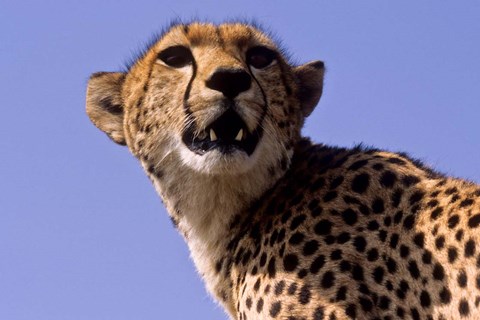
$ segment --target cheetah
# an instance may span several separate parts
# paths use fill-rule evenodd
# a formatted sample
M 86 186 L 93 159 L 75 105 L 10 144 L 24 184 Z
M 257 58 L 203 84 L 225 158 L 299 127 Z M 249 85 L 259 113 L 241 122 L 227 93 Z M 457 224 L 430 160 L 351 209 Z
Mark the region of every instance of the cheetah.
M 474 183 L 445 176 L 402 153 L 394 153 L 360 146 L 349 149 L 313 143 L 301 135 L 301 128 L 321 98 L 325 66 L 320 60 L 297 66 L 292 65 L 274 40 L 257 26 L 237 22 L 218 24 L 193 22 L 174 24 L 162 34 L 123 72 L 102 72 L 93 74 L 87 84 L 86 111 L 92 122 L 118 144 L 125 145 L 140 162 L 165 205 L 174 225 L 185 239 L 196 267 L 208 290 L 223 307 L 231 319 L 281 319 L 286 320 L 357 319 L 480 319 L 480 187 Z

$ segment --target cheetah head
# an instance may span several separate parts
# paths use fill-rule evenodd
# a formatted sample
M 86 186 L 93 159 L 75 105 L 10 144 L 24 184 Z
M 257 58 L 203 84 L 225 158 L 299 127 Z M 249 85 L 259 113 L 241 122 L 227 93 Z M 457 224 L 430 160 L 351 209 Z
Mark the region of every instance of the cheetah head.
M 96 73 L 91 76 L 87 92 L 87 112 L 93 123 L 117 143 L 127 145 L 149 171 L 156 171 L 170 161 L 176 166 L 185 166 L 197 172 L 209 174 L 239 174 L 247 172 L 254 166 L 269 169 L 287 166 L 305 118 L 311 113 L 321 97 L 324 71 L 323 62 L 316 61 L 300 66 L 291 66 L 273 41 L 264 33 L 252 26 L 239 23 L 217 25 L 202 23 L 193 23 L 186 25 L 175 25 L 160 37 L 124 72 Z

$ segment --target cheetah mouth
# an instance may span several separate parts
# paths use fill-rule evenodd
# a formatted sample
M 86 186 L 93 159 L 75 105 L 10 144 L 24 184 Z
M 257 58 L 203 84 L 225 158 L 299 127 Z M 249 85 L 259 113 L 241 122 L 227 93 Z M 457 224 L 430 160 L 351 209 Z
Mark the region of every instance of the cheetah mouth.
M 183 143 L 193 152 L 197 154 L 202 155 L 209 151 L 216 150 L 224 154 L 230 154 L 236 151 L 242 151 L 250 156 L 255 150 L 261 135 L 261 131 L 257 130 L 250 132 L 241 117 L 231 107 L 218 118 L 209 125 L 202 131 L 197 130 L 194 124 L 189 125 L 184 131 L 182 138 Z

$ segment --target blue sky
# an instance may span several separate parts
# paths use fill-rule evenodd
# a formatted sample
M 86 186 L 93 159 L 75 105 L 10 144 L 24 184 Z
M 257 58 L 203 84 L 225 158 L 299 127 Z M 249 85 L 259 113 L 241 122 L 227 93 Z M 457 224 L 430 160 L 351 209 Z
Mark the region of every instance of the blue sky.
M 174 18 L 200 17 L 218 21 L 235 17 L 252 17 L 274 30 L 298 63 L 321 58 L 328 68 L 322 101 L 308 121 L 304 132 L 316 141 L 348 147 L 360 142 L 395 151 L 405 151 L 445 173 L 480 182 L 480 3 L 445 1 L 360 1 L 211 1 L 2 1 L 0 12 L 0 101 L 1 105 L 0 218 L 0 319 L 18 320 L 85 319 L 226 319 L 221 309 L 209 298 L 189 258 L 186 246 L 171 224 L 158 197 L 137 162 L 126 149 L 111 142 L 90 123 L 84 111 L 85 89 L 89 74 L 96 71 L 116 71 L 155 32 Z

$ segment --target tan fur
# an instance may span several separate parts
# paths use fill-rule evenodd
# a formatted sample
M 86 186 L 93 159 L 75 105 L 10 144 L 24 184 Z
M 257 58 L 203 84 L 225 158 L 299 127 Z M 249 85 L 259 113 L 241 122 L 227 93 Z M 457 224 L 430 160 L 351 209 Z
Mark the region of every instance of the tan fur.
M 99 73 L 91 77 L 87 94 L 87 112 L 94 123 L 118 143 L 125 143 L 141 163 L 164 202 L 172 219 L 189 246 L 192 258 L 209 291 L 223 306 L 232 319 L 477 319 L 480 300 L 480 254 L 478 230 L 480 223 L 480 188 L 474 184 L 445 177 L 402 155 L 376 150 L 335 148 L 313 144 L 299 135 L 304 120 L 313 110 L 321 96 L 324 71 L 322 62 L 314 62 L 296 67 L 290 65 L 267 36 L 252 26 L 237 23 L 220 25 L 193 23 L 174 26 L 146 51 L 126 73 Z M 217 148 L 195 152 L 184 140 L 189 127 L 194 123 L 194 139 L 206 139 L 209 129 L 227 110 L 233 110 L 242 120 L 249 134 L 262 133 L 252 155 L 238 149 L 226 154 Z M 229 100 L 224 92 L 212 88 L 208 82 L 222 70 L 246 73 L 251 81 L 248 87 Z M 193 62 L 173 68 L 158 55 L 175 46 L 180 46 L 192 54 Z M 256 68 L 246 62 L 249 49 L 261 46 L 278 53 L 271 64 Z

